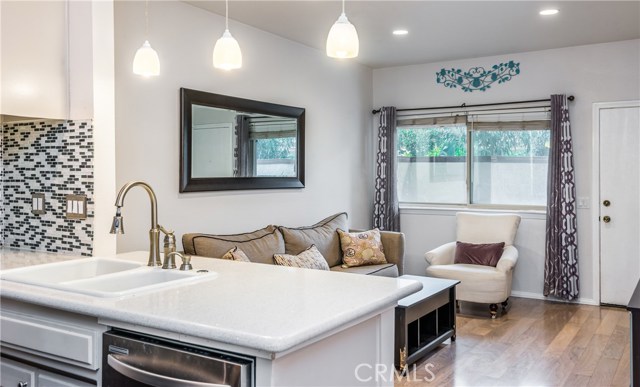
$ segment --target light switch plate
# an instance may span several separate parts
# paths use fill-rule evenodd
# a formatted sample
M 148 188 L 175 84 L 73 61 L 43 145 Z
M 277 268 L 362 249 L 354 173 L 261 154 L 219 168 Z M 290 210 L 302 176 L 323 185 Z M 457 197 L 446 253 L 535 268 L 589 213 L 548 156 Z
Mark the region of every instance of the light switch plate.
M 87 202 L 86 195 L 66 195 L 65 199 L 66 217 L 68 219 L 86 219 L 87 215 Z
M 31 197 L 32 203 L 32 213 L 38 215 L 42 214 L 46 214 L 45 205 L 45 194 L 43 193 L 32 193 Z
M 589 207 L 589 197 L 577 197 L 577 208 L 582 209 L 588 209 Z

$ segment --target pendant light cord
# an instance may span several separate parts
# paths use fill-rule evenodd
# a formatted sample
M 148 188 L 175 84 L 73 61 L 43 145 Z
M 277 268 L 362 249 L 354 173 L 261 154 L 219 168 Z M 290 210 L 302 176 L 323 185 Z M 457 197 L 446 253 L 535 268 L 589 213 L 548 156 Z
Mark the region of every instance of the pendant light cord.
M 145 0 L 145 35 L 147 41 L 148 39 L 149 34 L 148 17 L 148 0 Z
M 228 0 L 225 0 L 225 10 L 226 8 L 225 17 L 225 27 L 227 31 L 228 29 Z
M 342 0 L 342 14 L 345 14 L 345 0 Z

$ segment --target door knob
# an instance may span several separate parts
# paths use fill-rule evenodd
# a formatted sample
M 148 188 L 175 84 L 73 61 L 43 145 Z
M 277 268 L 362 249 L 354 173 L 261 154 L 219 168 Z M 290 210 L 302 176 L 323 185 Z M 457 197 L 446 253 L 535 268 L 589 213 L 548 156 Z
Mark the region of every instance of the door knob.
M 610 216 L 604 216 L 603 218 L 603 222 L 606 223 L 610 223 L 611 221 L 611 220 Z
M 603 203 L 604 206 L 606 207 L 610 206 L 611 202 L 608 200 L 604 200 Z
M 29 382 L 19 381 L 17 385 L 17 387 L 27 387 L 29 386 Z

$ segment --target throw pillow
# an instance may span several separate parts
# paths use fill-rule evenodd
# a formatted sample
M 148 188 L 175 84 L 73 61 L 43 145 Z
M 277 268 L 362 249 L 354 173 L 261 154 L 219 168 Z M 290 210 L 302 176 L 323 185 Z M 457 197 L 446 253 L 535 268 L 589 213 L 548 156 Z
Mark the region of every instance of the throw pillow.
M 336 231 L 339 228 L 344 229 L 348 229 L 348 218 L 346 213 L 338 213 L 320 221 L 312 226 L 296 228 L 279 227 L 284 239 L 286 254 L 295 255 L 308 248 L 310 245 L 315 244 L 320 253 L 324 256 L 329 266 L 332 267 L 340 264 L 342 256 L 340 248 L 340 242 L 339 237 Z
M 235 246 L 224 254 L 221 259 L 223 259 L 246 262 L 251 262 L 250 260 L 244 252 L 236 246 Z
M 277 265 L 293 267 L 323 270 L 330 270 L 326 260 L 314 244 L 297 255 L 283 254 L 274 254 L 274 260 Z
M 488 244 L 474 244 L 457 241 L 456 246 L 454 261 L 455 264 L 472 264 L 496 267 L 497 264 L 502 254 L 505 244 L 504 242 Z
M 353 267 L 366 265 L 383 264 L 388 263 L 385 257 L 379 229 L 378 228 L 368 231 L 351 233 L 338 229 L 340 237 L 340 242 L 343 254 L 343 267 Z

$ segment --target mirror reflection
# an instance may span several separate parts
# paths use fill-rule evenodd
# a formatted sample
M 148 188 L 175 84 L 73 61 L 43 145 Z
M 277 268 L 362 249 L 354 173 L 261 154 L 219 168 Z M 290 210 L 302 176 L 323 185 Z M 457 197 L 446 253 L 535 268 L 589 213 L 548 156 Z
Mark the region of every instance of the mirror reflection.
M 191 178 L 246 177 L 297 177 L 296 151 L 297 147 L 297 122 L 295 118 L 238 111 L 202 105 L 192 104 L 192 152 L 191 159 L 192 167 Z

